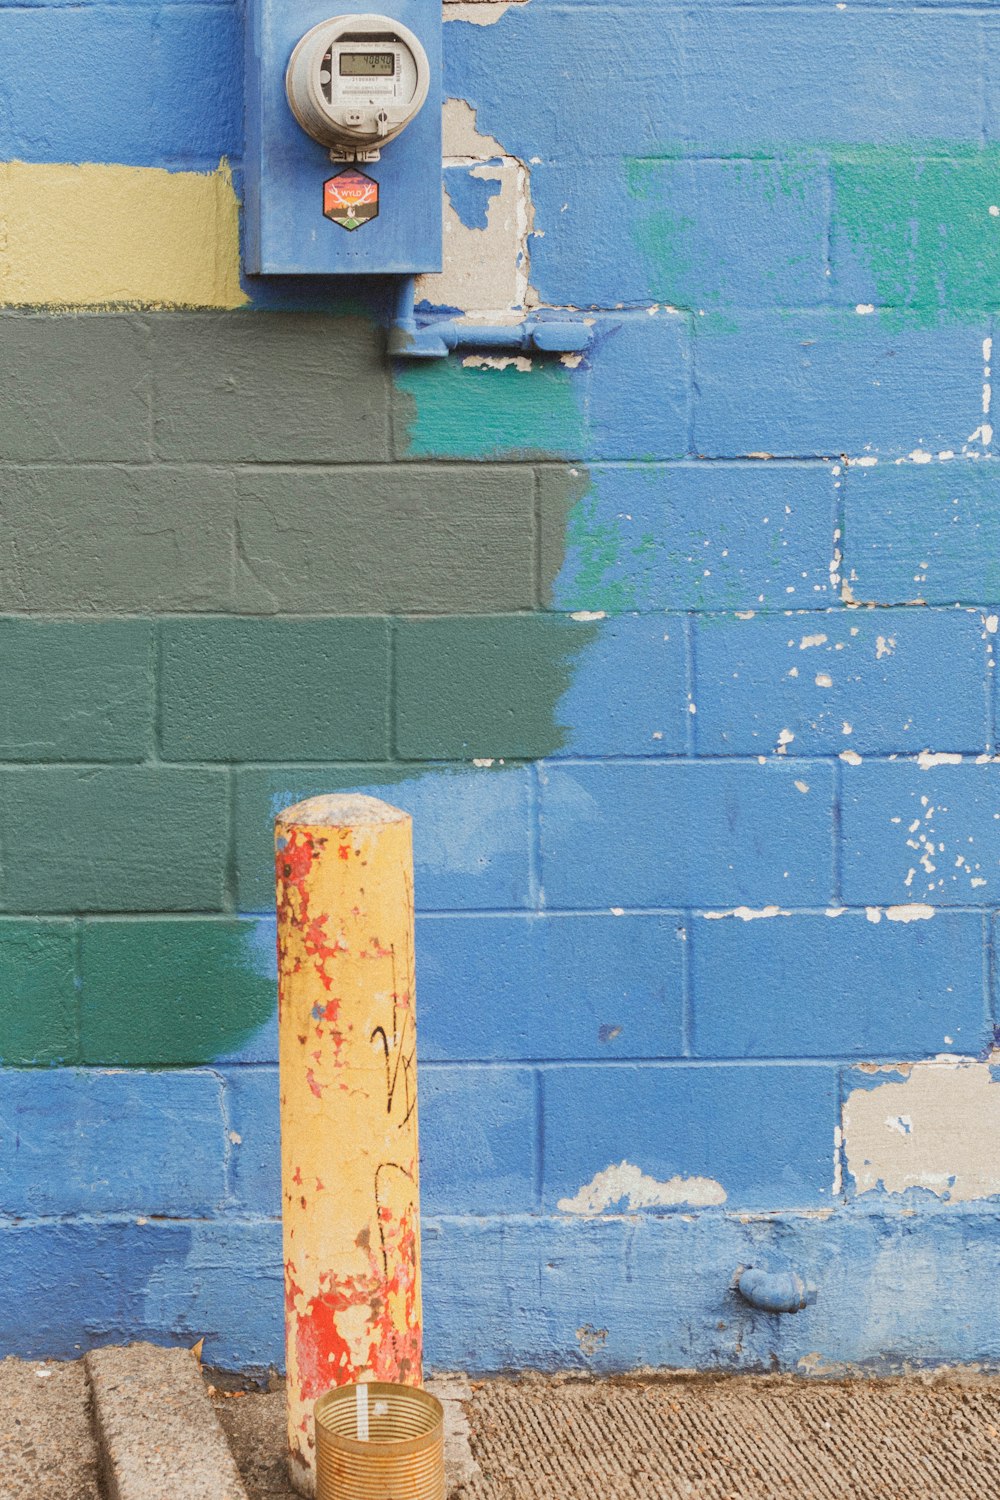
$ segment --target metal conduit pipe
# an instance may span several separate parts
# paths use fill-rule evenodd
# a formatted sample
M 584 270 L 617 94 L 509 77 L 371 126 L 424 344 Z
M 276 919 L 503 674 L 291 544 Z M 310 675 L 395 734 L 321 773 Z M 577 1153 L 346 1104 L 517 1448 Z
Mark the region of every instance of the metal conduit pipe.
M 417 324 L 414 305 L 415 277 L 401 277 L 392 324 L 389 333 L 389 353 L 395 357 L 424 359 L 442 358 L 457 349 L 498 349 L 521 352 L 574 353 L 586 351 L 592 341 L 593 331 L 579 318 L 531 316 L 519 323 L 505 324 L 462 323 L 452 318 L 444 318 L 424 324 Z

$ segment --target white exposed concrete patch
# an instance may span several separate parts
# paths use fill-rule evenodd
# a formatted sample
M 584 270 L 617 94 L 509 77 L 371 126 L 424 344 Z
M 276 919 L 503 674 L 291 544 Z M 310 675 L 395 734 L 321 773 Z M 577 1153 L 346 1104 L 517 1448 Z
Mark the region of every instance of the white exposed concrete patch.
M 884 915 L 887 921 L 906 923 L 921 920 L 931 920 L 935 914 L 935 908 L 924 903 L 907 903 L 887 907 L 869 906 L 865 908 L 867 920 L 874 924 L 878 924 Z
M 443 20 L 448 21 L 462 21 L 481 26 L 492 25 L 499 21 L 509 8 L 525 3 L 525 0 L 443 0 Z
M 596 1215 L 624 1203 L 624 1211 L 633 1212 L 644 1208 L 667 1207 L 683 1204 L 698 1206 L 718 1205 L 726 1201 L 726 1192 L 720 1183 L 711 1178 L 674 1176 L 665 1183 L 645 1174 L 637 1167 L 624 1160 L 599 1172 L 572 1197 L 559 1200 L 558 1207 L 561 1212 L 582 1215 Z
M 948 765 L 962 765 L 963 758 L 961 754 L 944 752 L 934 753 L 927 749 L 923 749 L 917 756 L 917 764 L 923 771 L 937 766 Z
M 533 362 L 531 358 L 523 355 L 474 355 L 465 356 L 462 360 L 463 367 L 472 368 L 486 368 L 502 370 L 512 367 L 522 373 L 530 372 L 533 367 Z
M 918 1186 L 954 1203 L 1000 1195 L 1000 1156 L 995 1149 L 1000 1133 L 1000 1091 L 988 1063 L 947 1056 L 911 1065 L 905 1079 L 853 1090 L 844 1103 L 843 1128 L 847 1165 L 859 1195 L 878 1188 L 894 1195 Z
M 701 914 L 704 919 L 713 920 L 735 917 L 747 922 L 754 920 L 792 915 L 790 911 L 783 909 L 776 905 L 770 905 L 759 909 L 753 909 L 746 906 L 740 906 L 734 909 L 719 911 L 706 911 Z
M 529 301 L 529 238 L 534 225 L 529 170 L 523 162 L 506 151 L 494 137 L 477 131 L 475 110 L 465 99 L 446 99 L 443 106 L 444 168 L 465 168 L 473 178 L 498 185 L 498 191 L 486 201 L 486 227 L 468 227 L 462 222 L 443 187 L 444 245 L 442 272 L 416 278 L 416 301 L 460 309 L 467 313 L 502 320 L 520 313 Z M 469 9 L 480 24 L 482 12 L 502 12 L 508 7 L 473 0 L 467 5 L 445 5 L 445 13 Z

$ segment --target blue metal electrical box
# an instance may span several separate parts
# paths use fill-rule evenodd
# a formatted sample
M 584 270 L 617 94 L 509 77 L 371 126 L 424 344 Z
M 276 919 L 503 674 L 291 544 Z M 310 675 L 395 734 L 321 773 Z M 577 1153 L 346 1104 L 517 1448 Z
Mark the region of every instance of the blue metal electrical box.
M 378 274 L 403 275 L 440 271 L 442 261 L 441 0 L 376 0 L 380 16 L 331 14 L 331 0 L 247 0 L 245 207 L 245 270 L 251 274 L 278 275 Z M 333 148 L 312 138 L 294 115 L 286 89 L 286 69 L 304 35 L 331 19 L 338 23 L 329 34 L 339 40 L 314 60 L 311 78 L 321 112 L 333 89 L 357 97 L 389 87 L 393 67 L 400 76 L 399 52 L 412 64 L 411 50 L 424 49 L 427 77 L 427 99 L 401 132 L 375 151 Z M 390 45 L 369 23 L 387 19 L 401 24 L 402 34 L 417 38 L 418 48 Z M 376 128 L 391 134 L 390 117 L 382 111 Z M 343 119 L 361 121 L 361 115 L 348 114 Z

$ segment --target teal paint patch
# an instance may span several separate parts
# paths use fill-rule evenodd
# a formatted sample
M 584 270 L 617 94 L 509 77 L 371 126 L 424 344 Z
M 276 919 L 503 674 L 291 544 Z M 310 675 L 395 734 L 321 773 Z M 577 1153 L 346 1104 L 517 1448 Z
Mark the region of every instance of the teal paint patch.
M 762 146 L 758 151 L 712 161 L 688 160 L 671 144 L 651 157 L 625 161 L 624 190 L 635 256 L 626 273 L 625 297 L 663 301 L 709 314 L 753 307 L 809 307 L 829 302 L 872 305 L 887 319 L 902 311 L 928 326 L 947 319 L 967 319 L 999 305 L 1000 291 L 1000 146 L 941 140 L 915 145 L 809 143 L 785 148 Z M 576 287 L 580 269 L 573 265 L 574 289 L 606 297 L 608 286 Z M 611 180 L 605 191 L 616 202 L 621 188 Z
M 579 456 L 583 446 L 584 424 L 576 388 L 581 378 L 557 361 L 539 360 L 526 371 L 511 364 L 500 370 L 491 366 L 468 366 L 458 357 L 397 367 L 395 377 L 397 396 L 396 420 L 404 448 L 410 457 L 443 457 L 461 459 L 514 456 L 551 458 Z
M 833 193 L 831 246 L 835 286 L 887 310 L 904 309 L 929 325 L 948 318 L 966 318 L 998 305 L 1000 291 L 1000 145 L 980 149 L 945 144 L 939 157 L 927 149 L 875 146 L 839 150 L 830 158 Z

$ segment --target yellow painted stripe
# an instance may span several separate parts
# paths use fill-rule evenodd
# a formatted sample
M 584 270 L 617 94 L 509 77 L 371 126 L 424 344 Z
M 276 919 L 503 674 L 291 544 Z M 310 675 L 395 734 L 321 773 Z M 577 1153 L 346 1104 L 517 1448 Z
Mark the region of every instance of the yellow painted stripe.
M 237 307 L 248 301 L 239 284 L 238 206 L 230 171 L 225 161 L 212 173 L 170 172 L 162 169 L 108 164 L 35 164 L 13 161 L 0 164 L 0 305 L 79 307 Z

